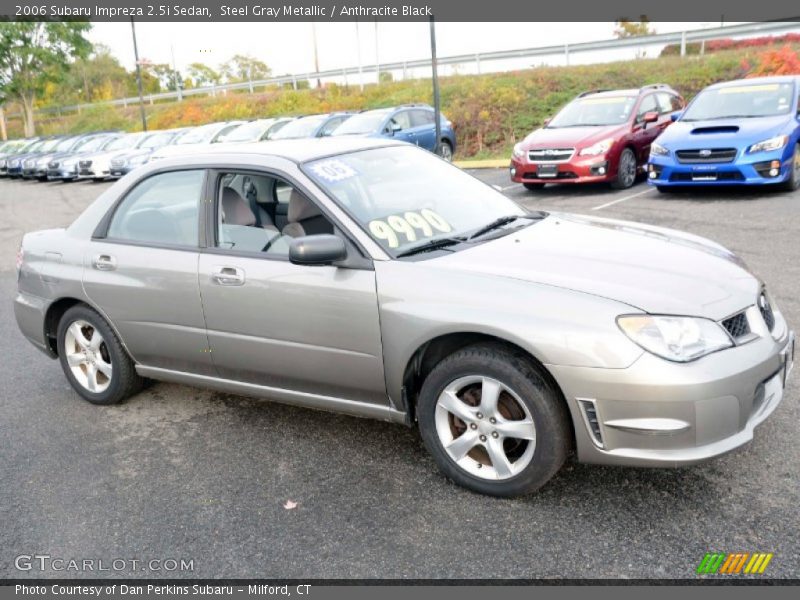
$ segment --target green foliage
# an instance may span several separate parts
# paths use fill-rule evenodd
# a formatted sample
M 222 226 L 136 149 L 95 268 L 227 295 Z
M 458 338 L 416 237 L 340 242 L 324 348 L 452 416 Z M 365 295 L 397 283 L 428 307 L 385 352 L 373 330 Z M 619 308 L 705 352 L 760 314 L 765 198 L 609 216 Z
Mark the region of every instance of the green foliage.
M 228 61 L 220 66 L 220 73 L 229 82 L 257 81 L 269 78 L 271 74 L 271 69 L 262 61 L 248 55 L 242 55 L 236 54 Z
M 725 51 L 702 57 L 681 58 L 673 57 L 567 67 L 541 67 L 515 72 L 479 75 L 457 75 L 440 79 L 443 113 L 454 123 L 458 137 L 460 157 L 487 157 L 508 156 L 511 147 L 582 91 L 600 88 L 634 88 L 653 83 L 668 83 L 689 99 L 704 87 L 712 83 L 746 76 L 748 70 L 743 61 L 746 55 L 741 51 Z M 242 119 L 383 107 L 414 102 L 432 102 L 432 90 L 429 80 L 384 81 L 379 85 L 367 85 L 362 92 L 358 86 L 329 84 L 320 89 L 259 89 L 256 94 L 232 93 L 147 106 L 151 128 L 168 128 L 236 118 Z M 82 130 L 118 127 L 134 130 L 140 125 L 135 107 L 124 109 L 108 108 L 63 118 L 57 128 L 54 120 L 49 126 L 53 131 Z

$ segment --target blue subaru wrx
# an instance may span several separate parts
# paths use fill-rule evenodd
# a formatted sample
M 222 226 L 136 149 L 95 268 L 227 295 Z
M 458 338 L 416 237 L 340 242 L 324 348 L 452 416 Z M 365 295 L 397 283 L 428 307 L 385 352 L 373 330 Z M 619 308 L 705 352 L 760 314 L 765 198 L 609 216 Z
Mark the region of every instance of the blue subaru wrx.
M 800 188 L 800 115 L 798 104 L 800 77 L 784 76 L 739 80 L 712 85 L 701 91 L 672 125 L 652 143 L 648 167 L 648 183 L 665 192 L 677 186 L 749 185 L 773 185 L 790 191 Z

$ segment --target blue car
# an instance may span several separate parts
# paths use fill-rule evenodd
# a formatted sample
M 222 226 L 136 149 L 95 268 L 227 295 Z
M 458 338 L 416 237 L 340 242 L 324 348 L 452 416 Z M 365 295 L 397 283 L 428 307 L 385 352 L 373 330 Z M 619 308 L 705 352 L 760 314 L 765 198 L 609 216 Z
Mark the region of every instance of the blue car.
M 435 151 L 436 147 L 434 108 L 424 104 L 414 104 L 388 108 L 365 111 L 353 116 L 334 131 L 332 136 L 355 135 L 367 137 L 387 137 L 412 143 L 431 151 Z M 440 124 L 441 132 L 438 154 L 450 162 L 456 149 L 456 136 L 450 121 L 441 114 Z
M 800 77 L 784 76 L 739 80 L 712 85 L 701 91 L 677 119 L 651 146 L 648 168 L 648 183 L 664 193 L 677 186 L 758 185 L 771 185 L 787 190 L 796 190 L 800 185 L 800 115 L 798 107 L 798 93 Z

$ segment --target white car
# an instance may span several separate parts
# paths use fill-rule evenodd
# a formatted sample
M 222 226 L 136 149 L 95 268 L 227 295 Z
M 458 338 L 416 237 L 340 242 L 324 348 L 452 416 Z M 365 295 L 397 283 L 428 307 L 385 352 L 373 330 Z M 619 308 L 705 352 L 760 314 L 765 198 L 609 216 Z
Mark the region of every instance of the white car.
M 169 145 L 155 151 L 150 157 L 150 161 L 171 157 L 188 155 L 211 144 L 219 142 L 221 138 L 246 122 L 242 121 L 229 121 L 227 122 L 218 122 L 196 127 L 181 134 Z

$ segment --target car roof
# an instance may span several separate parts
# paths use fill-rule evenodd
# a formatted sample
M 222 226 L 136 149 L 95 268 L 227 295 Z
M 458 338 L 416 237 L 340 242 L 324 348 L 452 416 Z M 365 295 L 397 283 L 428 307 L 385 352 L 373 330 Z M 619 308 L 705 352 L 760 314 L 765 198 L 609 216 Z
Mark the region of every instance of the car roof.
M 208 157 L 213 156 L 229 161 L 232 155 L 273 156 L 287 159 L 296 163 L 302 163 L 330 156 L 375 148 L 394 146 L 405 146 L 409 144 L 384 138 L 355 138 L 342 136 L 313 139 L 293 139 L 246 143 L 232 146 L 214 145 L 189 155 L 164 160 L 163 165 L 168 160 L 175 164 L 182 162 L 190 162 L 198 156 Z
M 718 89 L 730 87 L 736 87 L 744 85 L 770 84 L 787 83 L 797 83 L 800 77 L 788 75 L 790 76 L 775 76 L 741 79 L 717 83 L 709 86 L 705 89 Z

